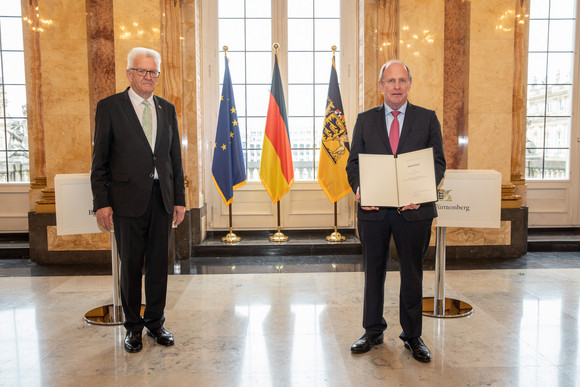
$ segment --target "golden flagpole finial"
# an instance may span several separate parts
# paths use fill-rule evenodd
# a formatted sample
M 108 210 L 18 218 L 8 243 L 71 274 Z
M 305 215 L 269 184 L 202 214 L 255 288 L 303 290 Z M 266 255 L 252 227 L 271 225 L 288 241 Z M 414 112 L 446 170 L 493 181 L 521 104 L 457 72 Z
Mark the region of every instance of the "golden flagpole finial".
M 225 55 L 227 58 L 227 53 L 229 48 L 227 47 L 229 46 L 224 45 L 223 48 Z
M 337 49 L 337 47 L 338 46 L 334 45 L 331 47 L 332 53 L 333 51 L 333 56 L 334 56 Z
M 278 43 L 274 43 L 272 47 L 274 48 L 276 56 L 278 54 L 278 50 L 280 46 Z

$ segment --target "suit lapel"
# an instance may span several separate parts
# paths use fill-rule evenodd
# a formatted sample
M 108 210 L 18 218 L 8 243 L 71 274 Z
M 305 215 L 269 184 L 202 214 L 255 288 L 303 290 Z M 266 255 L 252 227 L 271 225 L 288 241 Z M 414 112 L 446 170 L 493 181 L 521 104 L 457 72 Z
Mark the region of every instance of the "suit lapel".
M 385 113 L 384 104 L 382 104 L 376 108 L 377 115 L 376 116 L 376 126 L 379 132 L 379 136 L 387 149 L 391 150 L 391 154 L 393 153 L 390 147 L 390 144 L 388 140 L 388 134 L 386 124 L 386 118 Z
M 401 133 L 400 139 L 399 140 L 399 144 L 398 148 L 400 149 L 402 145 L 408 137 L 412 127 L 416 118 L 416 107 L 410 103 L 408 103 L 406 108 L 403 126 Z
M 156 149 L 164 133 L 163 133 L 166 128 L 161 123 L 166 121 L 162 119 L 164 113 L 162 107 L 158 98 L 154 95 L 153 98 L 155 104 L 155 108 L 157 120 L 157 130 L 155 144 L 155 149 Z

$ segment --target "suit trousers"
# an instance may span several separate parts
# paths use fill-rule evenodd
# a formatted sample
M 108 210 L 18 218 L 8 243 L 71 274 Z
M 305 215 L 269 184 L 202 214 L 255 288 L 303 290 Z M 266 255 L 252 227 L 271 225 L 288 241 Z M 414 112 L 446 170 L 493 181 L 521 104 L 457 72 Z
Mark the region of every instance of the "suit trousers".
M 359 228 L 365 265 L 365 277 L 363 326 L 367 334 L 375 334 L 383 332 L 388 326 L 383 316 L 385 284 L 391 234 L 395 243 L 398 259 L 400 274 L 399 312 L 400 324 L 407 339 L 421 336 L 422 328 L 422 295 L 423 261 L 430 240 L 432 219 L 408 221 L 394 208 L 389 208 L 384 219 L 379 221 L 359 220 Z
M 121 299 L 126 321 L 124 325 L 127 330 L 141 332 L 144 326 L 150 329 L 162 327 L 164 322 L 164 310 L 166 301 L 169 245 L 172 221 L 172 214 L 168 214 L 164 206 L 159 183 L 155 181 L 146 213 L 139 217 L 128 217 L 114 216 L 114 230 L 121 262 Z M 143 267 L 145 278 L 145 291 L 146 305 L 143 318 L 140 314 L 142 291 L 142 285 Z

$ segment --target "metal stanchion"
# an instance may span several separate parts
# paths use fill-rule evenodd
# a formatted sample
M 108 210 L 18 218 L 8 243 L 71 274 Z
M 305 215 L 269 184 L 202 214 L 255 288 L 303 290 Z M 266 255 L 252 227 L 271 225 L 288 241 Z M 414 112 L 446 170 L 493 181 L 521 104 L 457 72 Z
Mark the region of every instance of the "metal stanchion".
M 124 324 L 125 318 L 122 306 L 120 292 L 120 279 L 121 265 L 120 258 L 118 254 L 116 241 L 113 229 L 110 233 L 111 237 L 111 250 L 112 270 L 113 292 L 113 303 L 95 308 L 85 314 L 84 319 L 88 324 L 103 325 L 119 325 Z M 141 305 L 140 313 L 143 315 L 145 305 Z
M 471 305 L 465 302 L 455 299 L 445 298 L 445 272 L 446 250 L 446 227 L 436 227 L 436 251 L 435 274 L 435 297 L 427 297 L 423 298 L 423 315 L 430 317 L 441 318 L 453 318 L 470 316 L 473 313 L 473 309 Z
M 120 300 L 120 280 L 119 276 L 120 272 L 120 263 L 115 236 L 113 231 L 110 232 L 111 238 L 112 271 L 113 289 L 113 303 L 95 308 L 85 314 L 84 319 L 88 324 L 105 325 L 120 325 L 124 323 L 124 315 Z

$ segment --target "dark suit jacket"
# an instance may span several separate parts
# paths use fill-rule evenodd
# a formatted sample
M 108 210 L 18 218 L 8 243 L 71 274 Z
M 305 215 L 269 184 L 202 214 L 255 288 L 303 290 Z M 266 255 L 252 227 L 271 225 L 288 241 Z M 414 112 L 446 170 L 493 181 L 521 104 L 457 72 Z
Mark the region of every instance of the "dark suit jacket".
M 434 111 L 417 106 L 408 103 L 398 146 L 398 154 L 414 151 L 431 147 L 433 148 L 436 183 L 439 184 L 444 175 L 446 167 L 442 141 L 441 127 Z M 384 104 L 359 114 L 354 128 L 350 154 L 346 168 L 350 185 L 355 193 L 360 184 L 359 175 L 359 154 L 393 154 L 388 138 L 385 116 Z M 406 220 L 420 220 L 431 219 L 437 216 L 436 208 L 434 203 L 423 203 L 418 210 L 408 210 L 401 212 Z M 387 207 L 382 207 L 377 211 L 366 211 L 361 209 L 359 204 L 358 213 L 359 220 L 381 220 L 385 218 Z
M 111 206 L 115 215 L 127 217 L 137 217 L 144 214 L 148 206 L 154 180 L 154 169 L 157 169 L 164 206 L 168 214 L 173 212 L 174 205 L 185 206 L 184 176 L 182 166 L 180 140 L 175 109 L 171 103 L 154 95 L 157 118 L 157 133 L 154 152 L 151 149 L 129 97 L 128 90 L 108 97 L 100 101 L 97 106 L 95 132 L 91 174 L 94 210 Z

